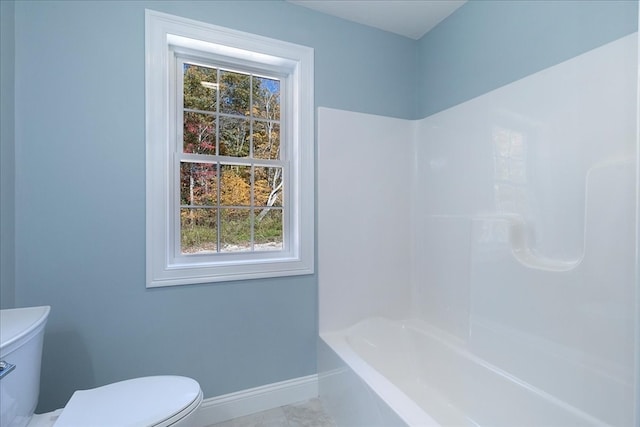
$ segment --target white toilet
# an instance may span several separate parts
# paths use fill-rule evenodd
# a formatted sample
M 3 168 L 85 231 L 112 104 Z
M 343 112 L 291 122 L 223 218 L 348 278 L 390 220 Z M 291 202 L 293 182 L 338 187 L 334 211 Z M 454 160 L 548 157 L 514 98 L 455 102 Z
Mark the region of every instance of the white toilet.
M 0 426 L 5 427 L 152 427 L 191 427 L 195 425 L 195 415 L 202 401 L 202 392 L 198 383 L 193 379 L 177 376 L 156 376 L 131 379 L 88 390 L 76 391 L 63 409 L 44 414 L 34 415 L 38 397 L 44 328 L 50 311 L 50 306 L 0 310 Z

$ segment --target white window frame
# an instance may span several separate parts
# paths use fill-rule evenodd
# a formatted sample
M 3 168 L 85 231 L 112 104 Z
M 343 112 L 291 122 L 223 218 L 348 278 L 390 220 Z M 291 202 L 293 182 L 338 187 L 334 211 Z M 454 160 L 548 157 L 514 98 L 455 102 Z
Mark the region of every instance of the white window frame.
M 146 184 L 146 287 L 154 287 L 309 274 L 314 273 L 314 150 L 313 49 L 311 48 L 154 11 L 145 10 Z M 175 74 L 174 51 L 188 51 L 204 58 L 216 59 L 272 72 L 284 76 L 281 82 L 284 86 L 282 159 L 286 168 L 284 237 L 282 250 L 276 251 L 203 254 L 184 256 L 176 249 L 176 224 L 180 200 L 176 190 L 176 145 L 175 96 L 170 89 L 173 85 L 170 80 Z

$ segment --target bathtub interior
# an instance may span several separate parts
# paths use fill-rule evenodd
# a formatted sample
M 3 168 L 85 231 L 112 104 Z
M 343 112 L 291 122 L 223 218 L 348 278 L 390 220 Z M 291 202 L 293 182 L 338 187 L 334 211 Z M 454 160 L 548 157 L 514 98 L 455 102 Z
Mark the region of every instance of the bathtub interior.
M 522 425 L 526 419 L 526 425 L 591 426 L 603 425 L 602 420 L 582 411 L 536 386 L 475 355 L 464 342 L 419 320 L 402 322 L 381 318 L 372 318 L 364 320 L 342 332 L 323 334 L 323 339 L 345 359 L 353 365 L 363 361 L 392 384 L 383 386 L 396 388 L 425 412 L 419 416 L 411 415 L 414 421 L 406 424 L 413 425 L 430 425 L 473 426 L 480 425 L 505 426 Z M 356 373 L 366 378 L 371 376 L 368 371 L 355 368 Z M 374 389 L 379 388 L 374 380 L 372 385 Z
M 361 355 L 414 402 L 420 402 L 426 413 L 444 425 L 457 425 L 463 420 L 480 425 L 554 425 L 634 425 L 638 402 L 636 384 L 638 297 L 637 258 L 638 232 L 638 43 L 637 32 L 425 119 L 411 121 L 322 108 L 318 111 L 318 188 L 319 327 L 323 342 L 343 360 Z M 395 168 L 380 181 L 379 174 L 394 165 L 411 165 Z M 382 336 L 389 350 L 371 345 Z M 362 159 L 363 168 L 346 167 Z M 392 319 L 387 323 L 370 319 Z

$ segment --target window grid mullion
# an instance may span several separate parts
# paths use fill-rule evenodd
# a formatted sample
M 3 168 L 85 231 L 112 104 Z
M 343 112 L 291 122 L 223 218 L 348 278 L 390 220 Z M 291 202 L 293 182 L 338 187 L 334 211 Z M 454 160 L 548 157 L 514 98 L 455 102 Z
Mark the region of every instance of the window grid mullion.
M 225 113 L 217 111 L 210 111 L 191 108 L 184 108 L 184 112 L 189 112 L 209 115 L 219 117 L 225 117 L 239 119 L 246 119 L 246 116 L 230 113 Z M 253 116 L 252 120 L 256 122 L 261 122 L 273 124 L 280 124 L 280 120 L 266 118 L 262 118 Z
M 267 167 L 284 167 L 285 163 L 284 161 L 268 159 L 253 159 L 246 157 L 219 156 L 203 154 L 183 153 L 180 157 L 181 161 L 196 163 L 209 163 L 213 164 L 218 162 L 222 164 L 242 166 L 251 166 L 251 165 Z
M 221 189 L 222 173 L 221 164 L 218 160 L 216 164 L 217 178 L 216 182 L 217 186 L 216 197 L 216 202 L 217 206 L 216 213 L 216 252 L 221 253 L 221 211 L 220 207 L 221 203 Z M 221 82 L 221 73 L 220 68 L 216 68 L 216 80 L 218 84 L 218 90 L 216 90 L 216 155 L 220 156 L 220 106 L 221 98 L 220 94 L 222 85 Z
M 254 193 L 255 183 L 255 167 L 253 162 L 250 169 L 250 211 L 249 215 L 250 223 L 250 246 L 252 251 L 255 250 L 254 220 L 255 214 L 254 205 L 255 191 Z M 252 160 L 254 157 L 254 131 L 253 127 L 254 123 L 253 118 L 253 74 L 250 74 L 249 79 L 249 121 L 249 143 L 250 145 L 249 156 Z

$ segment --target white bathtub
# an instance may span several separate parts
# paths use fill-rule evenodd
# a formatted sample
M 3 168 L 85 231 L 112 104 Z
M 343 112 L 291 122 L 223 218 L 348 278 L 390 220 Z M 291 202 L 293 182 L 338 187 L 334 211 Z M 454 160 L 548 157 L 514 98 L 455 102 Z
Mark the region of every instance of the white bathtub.
M 369 318 L 341 332 L 321 334 L 319 358 L 320 394 L 328 410 L 336 420 L 338 426 L 386 426 L 399 425 L 422 426 L 574 426 L 607 425 L 599 420 L 470 353 L 461 341 L 418 321 L 397 322 L 381 318 Z

